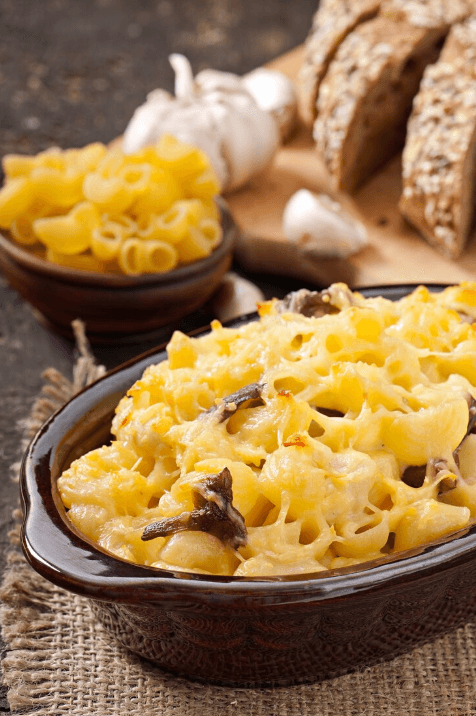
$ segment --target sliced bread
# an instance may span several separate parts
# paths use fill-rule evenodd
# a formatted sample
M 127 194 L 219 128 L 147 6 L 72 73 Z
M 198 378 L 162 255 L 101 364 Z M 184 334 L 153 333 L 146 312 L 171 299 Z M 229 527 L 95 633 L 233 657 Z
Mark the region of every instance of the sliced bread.
M 299 84 L 300 107 L 302 116 L 308 124 L 312 124 L 316 116 L 316 105 L 320 84 L 326 73 L 329 65 L 339 46 L 345 38 L 358 24 L 375 16 L 383 0 L 322 0 L 314 16 L 312 27 L 305 44 L 303 64 L 300 71 Z
M 409 121 L 407 139 L 403 155 L 403 193 L 399 206 L 402 213 L 420 232 L 426 239 L 448 257 L 455 258 L 461 254 L 472 227 L 476 189 L 476 17 L 453 26 L 437 63 L 426 69 Z
M 317 104 L 317 116 L 313 132 L 316 144 L 338 188 L 351 191 L 360 185 L 375 169 L 386 161 L 403 146 L 407 121 L 411 111 L 412 101 L 417 92 L 425 67 L 437 59 L 448 27 L 444 22 L 432 27 L 416 27 L 406 21 L 381 15 L 356 27 L 341 43 L 321 84 Z

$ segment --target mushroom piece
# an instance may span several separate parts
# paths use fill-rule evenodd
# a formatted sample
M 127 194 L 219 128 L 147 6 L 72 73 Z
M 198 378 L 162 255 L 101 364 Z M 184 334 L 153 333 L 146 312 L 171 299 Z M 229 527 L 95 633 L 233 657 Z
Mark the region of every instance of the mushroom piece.
M 330 287 L 322 291 L 310 291 L 307 289 L 303 289 L 287 294 L 282 300 L 277 302 L 276 307 L 278 313 L 297 313 L 307 317 L 320 317 L 324 315 L 337 313 L 344 308 L 355 304 L 354 298 L 351 291 L 343 284 L 332 284 Z
M 162 519 L 147 526 L 144 530 L 141 539 L 147 541 L 160 537 L 164 537 L 182 531 L 199 531 L 206 532 L 218 538 L 225 544 L 234 549 L 244 546 L 247 542 L 247 532 L 243 516 L 233 505 L 232 477 L 228 468 L 224 468 L 220 473 L 206 475 L 199 483 L 195 484 L 192 490 L 192 496 L 194 508 L 191 512 L 184 512 L 177 516 Z
M 452 490 L 456 487 L 458 475 L 449 469 L 447 460 L 440 458 L 431 458 L 426 465 L 416 466 L 408 466 L 404 471 L 401 478 L 404 483 L 413 488 L 420 488 L 423 484 L 427 476 L 431 482 L 438 483 L 438 494 L 441 495 Z
M 473 432 L 476 424 L 476 401 L 469 392 L 467 397 L 469 414 L 467 430 L 465 435 L 453 453 L 453 456 L 457 465 L 459 466 L 459 459 L 458 454 L 460 449 L 463 444 L 465 439 Z
M 261 399 L 265 385 L 260 383 L 252 383 L 227 396 L 217 405 L 213 406 L 199 416 L 200 419 L 203 416 L 212 414 L 217 417 L 219 423 L 223 422 L 233 415 L 239 408 L 243 407 L 246 403 L 251 403 L 246 407 L 256 407 L 264 403 Z

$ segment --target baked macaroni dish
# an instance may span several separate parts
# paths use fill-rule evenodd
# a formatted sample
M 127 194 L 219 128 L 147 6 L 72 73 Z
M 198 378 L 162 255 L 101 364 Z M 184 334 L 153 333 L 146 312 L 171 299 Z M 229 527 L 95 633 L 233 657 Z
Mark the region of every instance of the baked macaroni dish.
M 432 542 L 468 526 L 476 515 L 476 333 L 476 283 L 465 283 L 434 294 L 422 286 L 396 303 L 381 297 L 365 298 L 339 283 L 320 293 L 303 291 L 259 305 L 259 320 L 231 329 L 214 320 L 209 334 L 194 339 L 176 331 L 167 347 L 168 359 L 148 368 L 118 405 L 112 428 L 115 441 L 76 460 L 58 481 L 59 492 L 73 524 L 101 548 L 125 560 L 154 567 L 192 572 L 251 577 L 312 573 L 354 565 Z

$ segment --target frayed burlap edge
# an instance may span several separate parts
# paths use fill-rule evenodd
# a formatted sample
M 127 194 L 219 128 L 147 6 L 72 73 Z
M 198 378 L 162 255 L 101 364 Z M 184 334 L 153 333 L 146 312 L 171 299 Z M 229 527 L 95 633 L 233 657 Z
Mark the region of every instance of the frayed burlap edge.
M 7 567 L 0 589 L 0 621 L 2 637 L 6 645 L 6 655 L 2 661 L 3 679 L 9 690 L 7 697 L 12 710 L 35 705 L 34 698 L 38 688 L 30 686 L 36 679 L 40 684 L 44 678 L 44 653 L 42 642 L 53 625 L 54 617 L 51 611 L 45 611 L 45 604 L 49 603 L 53 586 L 39 576 L 29 567 L 20 551 L 20 531 L 22 515 L 21 508 L 13 510 L 14 525 L 8 536 L 13 549 L 7 554 Z M 47 368 L 42 375 L 44 383 L 39 396 L 34 400 L 29 416 L 19 424 L 22 433 L 21 452 L 25 451 L 31 439 L 48 418 L 85 387 L 105 374 L 105 367 L 96 363 L 86 336 L 84 323 L 78 319 L 72 322 L 78 356 L 73 368 L 73 380 L 69 380 L 54 368 Z M 20 461 L 11 466 L 12 481 L 19 482 Z M 50 684 L 42 683 L 39 690 L 48 692 Z
M 26 716 L 124 716 L 229 716 L 238 714 L 264 716 L 409 716 L 476 716 L 476 625 L 470 624 L 390 662 L 319 684 L 273 689 L 236 689 L 202 685 L 168 675 L 120 647 L 95 620 L 87 600 L 64 591 L 44 580 L 29 567 L 19 550 L 21 511 L 15 510 L 15 525 L 11 533 L 12 550 L 8 556 L 8 565 L 0 591 L 1 601 L 0 622 L 6 649 L 2 665 L 11 711 Z M 51 368 L 44 373 L 45 385 L 23 427 L 25 444 L 51 414 L 80 389 L 103 373 L 105 369 L 96 365 L 89 349 L 82 324 L 77 323 L 75 327 L 80 355 L 71 382 Z

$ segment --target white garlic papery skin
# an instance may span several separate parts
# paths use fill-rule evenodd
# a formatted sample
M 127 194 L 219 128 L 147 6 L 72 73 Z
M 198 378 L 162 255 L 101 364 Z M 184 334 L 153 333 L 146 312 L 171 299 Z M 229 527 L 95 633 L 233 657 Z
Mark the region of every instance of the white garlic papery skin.
M 212 308 L 216 316 L 222 323 L 256 311 L 258 303 L 265 300 L 263 292 L 252 282 L 232 272 L 228 272 L 224 277 L 219 288 L 212 298 Z
M 292 196 L 285 207 L 283 215 L 283 230 L 288 241 L 295 243 L 306 254 L 313 257 L 332 257 L 345 258 L 357 252 L 368 244 L 366 228 L 344 211 L 339 203 L 334 201 L 324 194 L 316 195 L 306 189 L 301 189 Z
M 159 89 L 149 93 L 146 103 L 136 110 L 124 134 L 123 145 L 125 153 L 133 153 L 148 144 L 153 144 L 165 133 L 170 133 L 182 141 L 198 146 L 207 154 L 219 178 L 223 191 L 231 191 L 243 185 L 254 175 L 265 169 L 272 160 L 279 145 L 279 129 L 274 118 L 259 107 L 238 76 L 212 70 L 201 71 L 194 80 L 189 62 L 184 56 L 175 54 L 169 58 L 176 75 L 175 97 Z
M 281 137 L 284 140 L 293 128 L 297 117 L 297 96 L 294 83 L 282 73 L 264 68 L 258 68 L 243 76 L 241 81 L 254 98 L 259 107 L 273 116 L 279 125 Z

